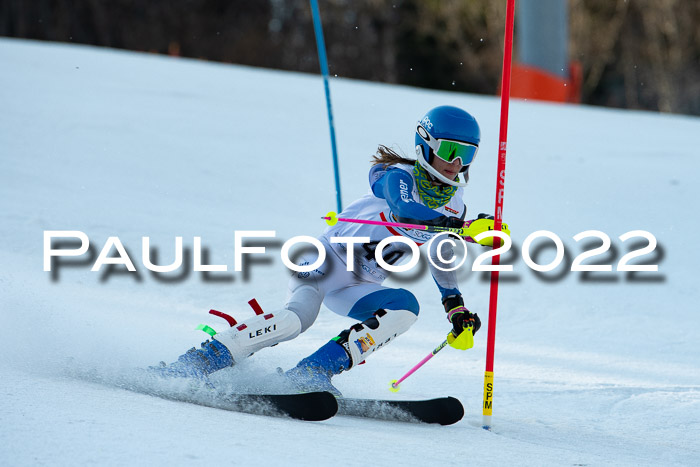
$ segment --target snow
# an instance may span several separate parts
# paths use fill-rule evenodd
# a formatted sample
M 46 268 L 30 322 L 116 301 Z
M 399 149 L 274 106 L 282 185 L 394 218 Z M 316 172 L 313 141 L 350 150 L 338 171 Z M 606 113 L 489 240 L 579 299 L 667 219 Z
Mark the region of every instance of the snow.
M 459 270 L 460 285 L 469 307 L 485 321 L 473 349 L 463 352 L 447 348 L 405 382 L 396 397 L 387 390 L 390 381 L 401 376 L 439 343 L 448 329 L 432 279 L 425 273 L 404 273 L 388 282 L 413 290 L 422 305 L 420 319 L 411 330 L 359 367 L 335 379 L 346 396 L 419 398 L 450 394 L 463 400 L 467 415 L 458 425 L 441 427 L 338 417 L 319 423 L 253 416 L 165 400 L 94 382 L 85 374 L 119 377 L 162 360 L 171 361 L 207 336 L 194 329 L 201 322 L 221 330 L 227 324 L 206 312 L 214 307 L 242 319 L 253 314 L 245 302 L 255 296 L 266 310 L 284 304 L 287 273 L 278 255 L 282 242 L 296 235 L 317 235 L 325 226 L 318 217 L 336 208 L 324 96 L 320 77 L 79 46 L 0 39 L 0 265 L 0 343 L 0 465 L 217 465 L 353 465 L 490 463 L 497 465 L 699 465 L 700 456 L 700 322 L 696 268 L 700 258 L 691 240 L 698 229 L 700 118 L 521 101 L 511 102 L 504 216 L 513 233 L 512 272 L 501 274 L 495 368 L 493 430 L 480 428 L 489 284 L 485 274 Z M 411 154 L 414 122 L 429 108 L 446 103 L 469 109 L 481 124 L 483 141 L 465 194 L 470 214 L 493 211 L 499 112 L 498 98 L 336 79 L 331 82 L 344 204 L 366 193 L 369 157 L 381 142 Z M 656 252 L 638 259 L 640 263 L 659 263 L 658 273 L 568 272 L 564 266 L 540 275 L 527 268 L 519 253 L 526 236 L 538 230 L 551 230 L 563 240 L 568 261 L 601 243 L 572 240 L 577 233 L 594 229 L 607 233 L 614 248 L 597 259 L 614 266 L 631 247 L 617 237 L 631 230 L 647 230 L 659 240 Z M 315 326 L 296 340 L 264 351 L 219 377 L 249 382 L 294 364 L 351 323 L 323 309 Z M 64 259 L 59 271 L 43 272 L 43 236 L 45 230 L 79 230 L 90 237 L 91 258 Z M 233 271 L 235 230 L 276 230 L 276 238 L 264 241 L 266 255 L 251 262 L 247 273 Z M 172 274 L 152 274 L 141 263 L 141 239 L 147 235 L 158 254 L 157 265 L 174 260 L 174 237 L 182 236 L 189 264 Z M 118 267 L 89 271 L 110 236 L 120 237 L 139 274 Z M 193 237 L 200 236 L 210 264 L 228 265 L 228 273 L 192 272 Z M 555 256 L 546 246 L 537 258 L 543 264 Z M 470 248 L 471 259 L 483 251 Z

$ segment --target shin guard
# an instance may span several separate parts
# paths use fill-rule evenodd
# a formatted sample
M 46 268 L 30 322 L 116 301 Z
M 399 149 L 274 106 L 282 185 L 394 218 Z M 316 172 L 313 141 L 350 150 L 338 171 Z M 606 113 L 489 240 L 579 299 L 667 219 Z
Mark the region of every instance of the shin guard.
M 344 331 L 334 340 L 345 348 L 351 358 L 350 368 L 363 362 L 371 354 L 391 341 L 396 337 L 408 330 L 418 317 L 415 313 L 405 310 L 378 310 L 373 317 L 355 325 Z
M 239 362 L 261 349 L 275 345 L 281 342 L 293 339 L 300 334 L 302 326 L 299 317 L 292 311 L 284 309 L 273 313 L 258 315 L 225 331 L 216 334 L 213 338 L 227 348 L 231 354 L 234 362 Z

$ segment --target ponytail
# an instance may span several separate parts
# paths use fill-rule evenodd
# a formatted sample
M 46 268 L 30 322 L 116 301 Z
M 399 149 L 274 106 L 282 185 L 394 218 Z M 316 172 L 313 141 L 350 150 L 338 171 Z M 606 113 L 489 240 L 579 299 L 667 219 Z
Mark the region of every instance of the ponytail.
M 372 158 L 372 165 L 384 164 L 385 165 L 407 164 L 411 165 L 415 164 L 416 160 L 407 158 L 400 155 L 393 150 L 385 146 L 380 144 L 378 147 L 376 154 Z

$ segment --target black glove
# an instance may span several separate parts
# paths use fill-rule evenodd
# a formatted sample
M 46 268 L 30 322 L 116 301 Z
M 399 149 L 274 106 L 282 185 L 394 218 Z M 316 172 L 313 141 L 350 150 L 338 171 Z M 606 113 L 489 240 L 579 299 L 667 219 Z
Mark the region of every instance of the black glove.
M 476 313 L 472 313 L 465 307 L 461 295 L 451 295 L 443 299 L 443 305 L 447 314 L 448 321 L 453 325 L 452 334 L 456 337 L 463 332 L 465 328 L 471 327 L 473 335 L 480 329 L 481 325 L 480 319 Z
M 465 222 L 464 221 L 464 220 L 458 217 L 454 216 L 449 216 L 444 223 L 444 227 L 452 228 L 456 228 L 458 229 L 464 227 Z

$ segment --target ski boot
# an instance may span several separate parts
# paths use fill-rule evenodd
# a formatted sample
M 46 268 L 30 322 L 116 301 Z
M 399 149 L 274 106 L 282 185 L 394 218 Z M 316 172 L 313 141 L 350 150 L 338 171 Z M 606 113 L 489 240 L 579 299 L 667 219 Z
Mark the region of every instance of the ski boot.
M 297 366 L 286 372 L 285 376 L 302 392 L 327 391 L 338 397 L 342 397 L 341 393 L 331 382 L 332 377 L 357 365 L 363 363 L 369 355 L 392 340 L 400 334 L 406 331 L 417 318 L 415 313 L 405 310 L 378 310 L 372 317 L 345 330 L 308 357 L 300 361 Z
M 200 349 L 192 348 L 179 357 L 177 361 L 168 365 L 161 363 L 161 367 L 150 367 L 155 371 L 164 376 L 205 378 L 211 373 L 234 365 L 247 358 L 257 351 L 294 338 L 301 332 L 301 323 L 296 314 L 291 311 L 284 309 L 273 313 L 256 312 L 256 316 L 248 319 L 240 324 L 231 319 L 232 323 L 230 328 L 212 335 L 212 339 L 202 343 Z
M 337 397 L 342 397 L 342 393 L 332 384 L 331 378 L 352 366 L 350 357 L 344 347 L 335 340 L 331 340 L 311 355 L 300 361 L 297 366 L 289 370 L 284 374 L 294 385 L 298 391 L 305 392 L 326 391 L 331 393 Z
M 216 340 L 207 340 L 201 344 L 201 349 L 193 347 L 184 354 L 179 357 L 177 361 L 167 365 L 162 361 L 159 367 L 150 367 L 149 369 L 163 376 L 172 377 L 188 377 L 202 379 L 206 378 L 210 374 L 221 369 L 232 366 L 234 362 L 231 354 L 225 346 Z

